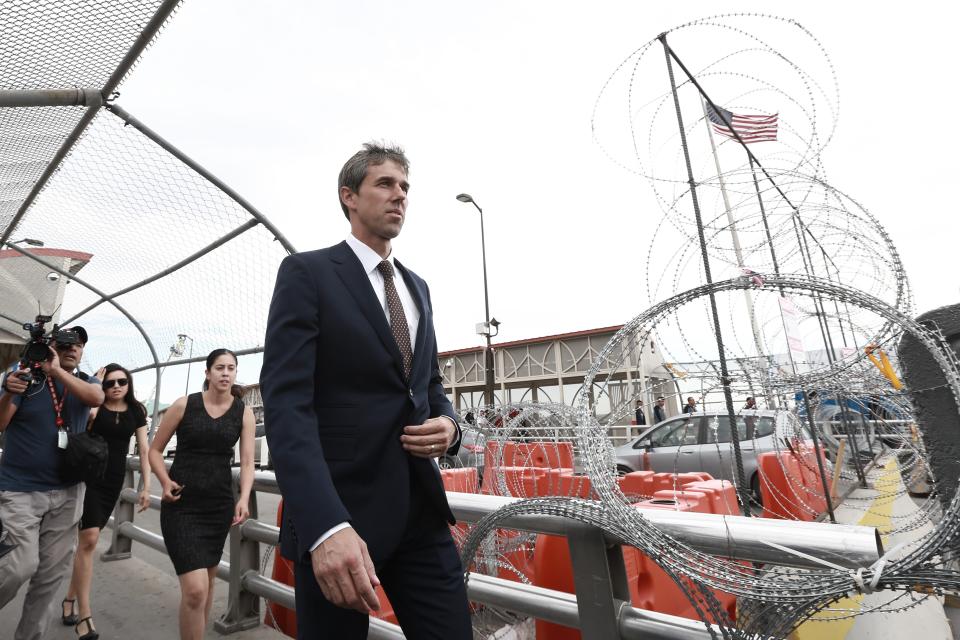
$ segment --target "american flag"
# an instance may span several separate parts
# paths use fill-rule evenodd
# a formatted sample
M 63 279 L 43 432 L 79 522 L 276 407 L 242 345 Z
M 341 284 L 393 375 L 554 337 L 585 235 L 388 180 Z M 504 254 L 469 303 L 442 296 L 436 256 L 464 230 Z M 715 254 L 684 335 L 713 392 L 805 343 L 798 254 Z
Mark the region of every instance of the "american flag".
M 768 115 L 745 115 L 735 114 L 720 107 L 716 109 L 707 102 L 706 107 L 707 117 L 713 125 L 714 131 L 718 134 L 731 138 L 735 138 L 729 127 L 724 124 L 725 120 L 731 124 L 736 132 L 746 144 L 767 141 L 777 141 L 778 114 Z

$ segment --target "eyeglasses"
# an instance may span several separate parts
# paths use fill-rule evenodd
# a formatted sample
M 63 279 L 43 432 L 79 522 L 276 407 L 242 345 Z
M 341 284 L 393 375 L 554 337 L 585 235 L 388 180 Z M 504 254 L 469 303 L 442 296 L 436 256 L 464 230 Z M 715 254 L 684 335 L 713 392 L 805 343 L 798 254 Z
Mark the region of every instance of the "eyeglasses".
M 102 383 L 102 388 L 106 390 L 111 389 L 113 386 L 126 387 L 128 383 L 128 379 L 126 378 L 107 380 Z

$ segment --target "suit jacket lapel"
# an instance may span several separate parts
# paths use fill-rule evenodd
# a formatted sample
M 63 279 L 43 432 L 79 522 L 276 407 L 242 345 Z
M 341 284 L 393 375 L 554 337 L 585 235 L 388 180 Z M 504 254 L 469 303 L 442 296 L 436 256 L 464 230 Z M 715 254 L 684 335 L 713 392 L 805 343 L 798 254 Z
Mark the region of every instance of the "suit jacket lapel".
M 386 316 L 372 287 L 369 278 L 363 269 L 362 264 L 345 241 L 335 246 L 331 252 L 331 259 L 335 264 L 336 272 L 385 347 L 391 354 L 401 376 L 403 375 L 402 358 L 397 345 L 387 321 Z
M 426 308 L 427 310 L 425 292 L 414 277 L 410 273 L 400 262 L 395 259 L 394 263 L 398 270 L 404 278 L 404 280 L 418 308 L 420 315 L 415 341 L 415 345 L 411 370 L 412 371 L 422 354 L 425 346 L 427 318 Z

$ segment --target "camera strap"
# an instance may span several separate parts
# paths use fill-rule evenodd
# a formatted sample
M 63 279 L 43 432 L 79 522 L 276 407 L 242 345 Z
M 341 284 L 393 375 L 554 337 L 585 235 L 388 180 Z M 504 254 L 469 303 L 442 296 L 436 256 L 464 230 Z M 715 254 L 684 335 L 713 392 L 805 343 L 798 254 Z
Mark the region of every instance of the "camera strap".
M 52 376 L 48 375 L 46 379 L 50 392 L 55 414 L 55 423 L 58 429 L 64 429 L 64 421 L 61 414 L 64 403 L 68 392 L 66 388 L 64 390 L 63 396 L 58 400 L 54 382 L 53 383 Z

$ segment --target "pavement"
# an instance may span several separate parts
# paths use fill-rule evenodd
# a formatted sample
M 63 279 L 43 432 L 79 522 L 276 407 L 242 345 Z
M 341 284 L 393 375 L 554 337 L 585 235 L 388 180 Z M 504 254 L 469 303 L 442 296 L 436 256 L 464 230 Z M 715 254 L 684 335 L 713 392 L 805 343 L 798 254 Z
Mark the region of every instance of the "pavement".
M 171 640 L 179 637 L 178 614 L 180 595 L 179 585 L 171 562 L 166 555 L 135 542 L 131 559 L 104 562 L 100 555 L 110 547 L 113 532 L 108 528 L 103 531 L 95 554 L 91 599 L 94 623 L 102 640 Z M 227 610 L 227 582 L 217 580 L 210 624 L 205 633 L 206 638 L 229 638 L 239 640 L 289 640 L 287 636 L 265 625 L 223 637 L 213 629 L 213 622 Z M 77 636 L 72 626 L 62 626 L 60 619 L 60 602 L 67 590 L 69 576 L 63 583 L 50 613 L 52 622 L 43 640 L 76 640 Z M 25 585 L 16 598 L 0 611 L 0 639 L 11 638 L 19 619 L 26 590 Z M 279 496 L 258 494 L 260 519 L 274 523 Z M 135 517 L 135 524 L 155 532 L 160 532 L 158 511 L 150 510 Z M 226 548 L 223 559 L 229 560 L 229 554 Z M 273 566 L 268 560 L 267 571 Z
M 843 598 L 801 625 L 791 636 L 791 640 L 901 640 L 905 638 L 928 640 L 953 640 L 955 636 L 940 597 L 913 593 L 880 591 L 872 594 Z M 854 490 L 835 512 L 838 523 L 878 527 L 886 551 L 900 544 L 918 540 L 931 531 L 934 525 L 926 518 L 916 518 L 924 499 L 913 499 L 905 491 L 895 456 L 886 456 L 868 475 L 868 487 Z M 912 548 L 908 546 L 900 549 L 896 556 L 907 554 Z M 909 522 L 919 525 L 914 527 L 903 526 Z

